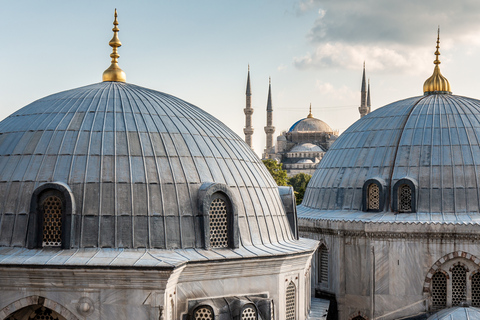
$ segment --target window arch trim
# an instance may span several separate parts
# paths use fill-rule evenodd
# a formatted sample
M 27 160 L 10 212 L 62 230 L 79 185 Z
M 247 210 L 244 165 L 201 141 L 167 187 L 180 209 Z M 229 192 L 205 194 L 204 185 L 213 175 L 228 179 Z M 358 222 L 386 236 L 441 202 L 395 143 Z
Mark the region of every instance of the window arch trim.
M 380 178 L 372 178 L 367 180 L 366 180 L 363 186 L 362 193 L 362 211 L 367 212 L 380 212 L 384 211 L 385 201 L 385 185 L 386 185 L 384 180 Z M 379 191 L 379 209 L 369 209 L 368 206 L 369 188 L 371 184 L 375 184 L 378 187 Z
M 228 248 L 239 248 L 239 242 L 238 217 L 238 211 L 234 196 L 225 184 L 217 183 L 203 183 L 198 192 L 198 202 L 200 222 L 200 226 L 202 231 L 203 246 L 206 250 L 211 248 L 210 237 L 210 206 L 215 199 L 220 199 L 224 200 L 227 207 L 227 221 L 228 243 Z
M 41 248 L 43 239 L 43 225 L 44 221 L 43 210 L 39 209 L 42 204 L 39 201 L 42 195 L 47 192 L 52 191 L 60 196 L 64 206 L 64 212 L 62 212 L 61 239 L 61 249 L 68 249 L 77 247 L 75 239 L 75 230 L 76 208 L 73 194 L 69 186 L 62 182 L 51 182 L 43 184 L 36 188 L 32 195 L 30 205 L 29 224 L 27 238 L 27 247 L 31 249 L 36 248 Z
M 413 213 L 417 212 L 417 204 L 418 190 L 417 183 L 413 179 L 407 178 L 402 178 L 397 181 L 394 185 L 393 189 L 392 202 L 392 208 L 394 212 L 401 213 Z M 399 203 L 400 198 L 399 197 L 399 190 L 403 185 L 407 185 L 411 190 L 411 198 L 410 202 L 411 210 L 409 211 L 404 211 L 400 212 Z

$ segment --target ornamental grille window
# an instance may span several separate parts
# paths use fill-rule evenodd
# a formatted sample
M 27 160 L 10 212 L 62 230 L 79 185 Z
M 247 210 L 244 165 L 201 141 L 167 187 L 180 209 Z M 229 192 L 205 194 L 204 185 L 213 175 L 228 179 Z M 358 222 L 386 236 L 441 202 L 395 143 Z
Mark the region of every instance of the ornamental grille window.
M 213 320 L 214 318 L 214 317 L 213 313 L 209 307 L 199 307 L 195 312 L 194 316 L 194 320 Z
M 407 213 L 413 211 L 412 204 L 412 188 L 408 185 L 404 184 L 399 187 L 398 194 L 399 199 L 398 200 L 398 211 L 401 212 Z
M 295 320 L 296 308 L 296 290 L 295 286 L 293 282 L 290 282 L 290 283 L 287 288 L 286 293 L 286 320 Z
M 210 222 L 209 224 L 210 228 L 210 244 L 212 248 L 223 248 L 228 247 L 228 228 L 227 207 L 226 203 L 223 199 L 217 198 L 212 201 L 209 212 Z
M 452 306 L 459 306 L 461 303 L 466 301 L 466 268 L 460 265 L 457 265 L 452 268 Z
M 447 280 L 446 275 L 441 272 L 436 272 L 432 277 L 432 306 L 436 309 L 442 308 L 446 307 L 447 293 Z
M 357 316 L 353 318 L 351 319 L 353 320 L 365 320 L 365 318 L 361 316 Z
M 42 247 L 56 247 L 61 246 L 61 239 L 62 217 L 62 209 L 63 205 L 61 199 L 56 196 L 48 196 L 43 202 L 42 206 L 44 218 L 43 227 L 43 236 Z
M 367 211 L 368 210 L 379 210 L 380 208 L 380 191 L 378 185 L 374 183 L 373 183 L 368 186 Z
M 472 292 L 471 294 L 472 296 L 471 298 L 472 302 L 472 306 L 476 307 L 480 307 L 480 273 L 478 272 L 472 276 L 471 288 Z
M 52 314 L 52 310 L 51 310 L 47 308 L 43 307 L 38 309 L 35 311 L 35 317 L 31 320 L 56 320 L 59 318 Z
M 321 245 L 318 256 L 318 279 L 319 283 L 322 283 L 327 284 L 328 282 L 328 252 L 325 246 Z
M 242 310 L 241 320 L 256 320 L 257 318 L 256 311 L 253 307 L 249 306 L 248 306 Z

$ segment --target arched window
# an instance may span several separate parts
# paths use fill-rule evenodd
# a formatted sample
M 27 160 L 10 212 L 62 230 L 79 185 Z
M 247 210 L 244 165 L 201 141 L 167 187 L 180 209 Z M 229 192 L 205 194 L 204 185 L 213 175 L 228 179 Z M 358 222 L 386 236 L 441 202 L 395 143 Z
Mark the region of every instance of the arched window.
M 466 270 L 464 266 L 460 265 L 456 265 L 451 268 L 452 276 L 452 306 L 459 306 L 462 302 L 466 302 Z
M 438 271 L 433 275 L 432 280 L 432 305 L 434 309 L 440 309 L 446 307 L 447 295 L 447 276 L 443 273 Z
M 194 312 L 194 320 L 213 320 L 214 318 L 214 314 L 212 308 L 208 306 L 199 306 Z
M 74 225 L 75 221 L 75 204 L 73 194 L 68 185 L 60 182 L 54 182 L 50 183 L 46 183 L 36 188 L 32 195 L 30 206 L 30 211 L 28 227 L 27 247 L 31 249 L 45 247 L 60 247 L 66 249 L 74 248 L 78 244 L 75 240 L 75 229 Z
M 367 210 L 370 211 L 379 210 L 380 208 L 380 190 L 377 184 L 373 183 L 372 183 L 368 186 L 367 197 Z
M 61 247 L 62 243 L 62 222 L 65 209 L 65 206 L 59 195 L 49 195 L 44 198 L 41 204 L 41 208 L 43 215 L 43 224 L 42 243 L 42 247 Z
M 198 203 L 201 215 L 202 230 L 205 249 L 214 248 L 238 248 L 239 244 L 238 215 L 237 208 L 232 194 L 227 186 L 223 184 L 213 183 L 203 183 L 198 192 Z
M 480 307 L 480 272 L 476 272 L 476 273 L 472 275 L 471 282 L 471 296 L 472 306 L 476 307 Z
M 362 210 L 367 212 L 369 211 L 378 212 L 383 211 L 385 199 L 384 192 L 385 181 L 379 178 L 372 178 L 364 182 L 362 194 L 363 198 L 362 203 Z
M 399 187 L 398 194 L 398 211 L 400 212 L 407 213 L 412 212 L 412 191 L 411 187 L 405 184 L 404 184 Z
M 294 283 L 290 282 L 287 288 L 286 293 L 286 320 L 295 320 L 296 318 L 296 288 Z
M 241 315 L 241 320 L 257 320 L 257 313 L 256 309 L 253 305 L 247 304 L 243 309 Z
M 393 198 L 392 204 L 393 210 L 399 213 L 411 213 L 416 212 L 416 182 L 408 178 L 404 178 L 397 181 L 394 186 L 393 191 Z
M 318 250 L 317 255 L 317 262 L 318 260 L 317 268 L 317 272 L 318 282 L 322 284 L 328 284 L 328 251 L 326 247 L 322 244 Z
M 228 231 L 228 219 L 229 221 L 227 204 L 225 200 L 219 197 L 214 199 L 211 203 L 209 213 L 210 217 L 209 221 L 210 233 L 210 246 L 213 248 L 224 248 L 228 247 L 229 242 Z

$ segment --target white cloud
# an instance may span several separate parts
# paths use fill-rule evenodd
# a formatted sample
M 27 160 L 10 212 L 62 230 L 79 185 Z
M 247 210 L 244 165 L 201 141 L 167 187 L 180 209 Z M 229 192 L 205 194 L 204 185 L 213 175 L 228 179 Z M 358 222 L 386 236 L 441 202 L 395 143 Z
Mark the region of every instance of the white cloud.
M 346 102 L 351 103 L 351 101 L 356 99 L 359 94 L 359 91 L 354 91 L 350 88 L 344 85 L 340 87 L 336 87 L 330 83 L 321 81 L 316 79 L 316 86 L 315 84 L 316 89 L 321 95 L 328 96 L 332 101 L 336 101 L 340 103 L 344 103 Z
M 336 68 L 355 69 L 366 59 L 370 71 L 395 71 L 416 73 L 423 70 L 414 70 L 412 66 L 423 65 L 428 68 L 433 57 L 437 26 L 441 25 L 441 52 L 460 45 L 480 46 L 480 20 L 477 15 L 480 10 L 480 0 L 426 0 L 422 1 L 414 0 L 391 1 L 379 0 L 301 0 L 298 7 L 302 11 L 317 11 L 318 15 L 307 37 L 315 47 L 314 51 L 295 58 L 294 65 L 300 69 L 332 67 Z
M 301 69 L 313 67 L 320 68 L 338 68 L 356 70 L 366 61 L 367 65 L 369 71 L 378 72 L 390 72 L 394 71 L 412 73 L 417 74 L 425 71 L 427 69 L 412 68 L 412 65 L 419 65 L 431 67 L 427 60 L 433 60 L 433 56 L 431 52 L 427 52 L 413 48 L 407 48 L 391 46 L 380 46 L 354 45 L 338 42 L 336 43 L 327 43 L 319 45 L 313 53 L 308 53 L 303 56 L 294 59 L 295 66 Z

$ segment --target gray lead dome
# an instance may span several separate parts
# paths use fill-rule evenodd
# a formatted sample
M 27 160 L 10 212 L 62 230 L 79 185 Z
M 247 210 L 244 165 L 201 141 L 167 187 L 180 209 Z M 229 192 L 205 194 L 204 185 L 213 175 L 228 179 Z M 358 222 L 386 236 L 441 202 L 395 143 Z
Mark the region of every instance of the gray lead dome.
M 104 82 L 52 95 L 36 101 L 14 113 L 0 123 L 0 246 L 25 246 L 31 234 L 33 209 L 32 198 L 41 185 L 56 185 L 72 194 L 71 238 L 69 247 L 158 248 L 196 248 L 202 246 L 202 227 L 198 197 L 200 187 L 205 183 L 224 184 L 238 213 L 238 230 L 241 245 L 253 245 L 294 240 L 275 183 L 258 158 L 242 140 L 222 123 L 202 110 L 182 100 L 167 94 L 129 84 L 116 82 Z
M 299 214 L 304 218 L 320 217 L 327 219 L 365 220 L 376 221 L 408 221 L 466 223 L 480 220 L 480 100 L 445 94 L 435 94 L 421 97 L 416 97 L 396 102 L 381 108 L 357 121 L 340 136 L 323 158 L 308 187 Z M 412 213 L 388 214 L 384 213 L 399 213 L 395 208 L 395 184 L 401 180 L 410 181 L 415 199 Z M 384 187 L 384 194 L 380 191 L 380 209 L 375 212 L 368 212 L 362 206 L 365 200 L 365 183 L 372 178 Z

